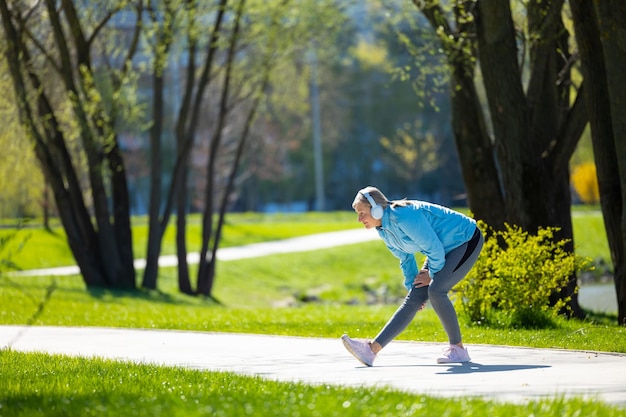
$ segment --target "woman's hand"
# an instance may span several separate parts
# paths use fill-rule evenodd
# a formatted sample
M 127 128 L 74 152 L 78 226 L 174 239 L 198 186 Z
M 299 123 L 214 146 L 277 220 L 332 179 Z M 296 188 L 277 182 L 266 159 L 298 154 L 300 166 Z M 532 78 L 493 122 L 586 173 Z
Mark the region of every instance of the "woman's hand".
M 429 275 L 428 269 L 421 269 L 415 278 L 413 284 L 416 288 L 424 287 L 429 285 L 431 281 L 431 279 Z

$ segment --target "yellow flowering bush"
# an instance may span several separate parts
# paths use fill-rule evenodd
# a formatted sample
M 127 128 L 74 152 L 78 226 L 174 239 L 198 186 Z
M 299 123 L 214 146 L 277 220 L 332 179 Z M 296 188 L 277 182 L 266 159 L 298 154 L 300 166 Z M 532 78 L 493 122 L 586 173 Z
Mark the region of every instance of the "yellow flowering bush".
M 594 163 L 584 163 L 575 167 L 571 175 L 571 184 L 582 202 L 586 204 L 598 204 L 600 200 L 599 192 L 599 188 L 596 171 L 596 167 Z
M 487 227 L 483 222 L 479 222 L 479 226 L 487 238 L 480 256 L 467 277 L 456 286 L 457 296 L 456 301 L 459 312 L 473 324 L 503 327 L 544 328 L 553 325 L 553 320 L 566 305 L 568 300 L 550 300 L 552 295 L 567 284 L 572 274 L 581 270 L 588 265 L 589 261 L 567 251 L 563 248 L 567 241 L 554 242 L 555 228 L 540 229 L 537 234 L 532 235 L 518 227 L 506 225 L 504 231 L 495 231 Z

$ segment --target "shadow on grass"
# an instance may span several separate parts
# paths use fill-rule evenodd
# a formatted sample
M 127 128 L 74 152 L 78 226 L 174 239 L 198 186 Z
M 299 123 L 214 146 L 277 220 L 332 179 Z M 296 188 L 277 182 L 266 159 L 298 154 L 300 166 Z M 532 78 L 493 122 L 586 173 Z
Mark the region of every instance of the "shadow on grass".
M 196 300 L 202 300 L 203 306 L 210 305 L 221 306 L 222 304 L 218 299 L 196 295 L 186 295 L 182 293 L 167 293 L 160 290 L 132 289 L 114 289 L 93 287 L 85 290 L 92 297 L 98 299 L 98 301 L 106 303 L 114 303 L 123 298 L 128 298 L 146 301 L 163 303 L 173 305 L 197 306 Z
M 48 298 L 52 296 L 51 291 L 55 291 L 55 297 L 59 294 L 85 294 L 84 302 L 90 297 L 100 302 L 114 304 L 124 299 L 131 299 L 183 306 L 223 306 L 222 302 L 214 297 L 208 297 L 200 295 L 190 295 L 177 291 L 165 292 L 161 290 L 149 290 L 141 288 L 131 289 L 115 289 L 103 287 L 85 287 L 83 281 L 79 276 L 73 277 L 11 277 L 4 275 L 0 275 L 0 292 L 4 287 L 17 290 L 36 304 L 40 303 L 42 297 Z M 73 283 L 68 283 L 68 281 L 76 281 Z
M 156 416 L 166 416 L 176 414 L 184 404 L 184 402 L 177 403 L 172 401 L 155 401 L 151 404 L 147 404 L 141 393 L 109 392 L 103 392 L 96 394 L 58 393 L 36 394 L 24 394 L 0 395 L 0 401 L 8 413 L 5 415 L 26 416 L 48 415 L 63 416 L 98 415 L 110 416 L 115 415 L 123 416 L 129 414 L 129 410 L 136 409 L 141 409 L 142 413 L 146 413 Z
M 603 324 L 608 325 L 614 325 L 618 323 L 617 314 L 613 313 L 609 313 L 597 312 L 585 309 L 583 309 L 586 316 L 586 320 L 595 323 Z

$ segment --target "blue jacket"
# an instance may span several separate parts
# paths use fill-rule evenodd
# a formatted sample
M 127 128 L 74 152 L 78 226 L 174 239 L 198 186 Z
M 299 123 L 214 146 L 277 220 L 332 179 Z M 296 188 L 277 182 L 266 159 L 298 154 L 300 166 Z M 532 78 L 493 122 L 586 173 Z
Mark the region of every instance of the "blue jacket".
M 378 233 L 394 256 L 400 260 L 400 264 L 405 280 L 404 284 L 407 290 L 411 289 L 418 270 L 414 254 L 419 252 L 426 256 L 430 276 L 433 280 L 446 263 L 445 255 L 460 246 L 471 239 L 477 227 L 475 220 L 451 209 L 427 202 L 410 200 L 408 205 L 404 207 L 400 206 L 393 208 L 389 205 L 384 211 L 381 227 L 377 227 Z

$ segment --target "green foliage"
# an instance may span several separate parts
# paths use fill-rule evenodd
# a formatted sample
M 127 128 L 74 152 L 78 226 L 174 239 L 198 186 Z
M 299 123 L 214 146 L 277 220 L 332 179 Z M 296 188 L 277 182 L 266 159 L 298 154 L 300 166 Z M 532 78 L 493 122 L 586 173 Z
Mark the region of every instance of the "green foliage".
M 391 72 L 392 70 L 386 46 L 369 42 L 364 39 L 359 39 L 354 47 L 351 48 L 351 52 L 365 70 L 378 69 L 384 72 Z
M 0 91 L 5 92 L 0 99 L 0 147 L 2 151 L 0 155 L 0 203 L 0 217 L 10 216 L 21 217 L 33 217 L 41 214 L 42 195 L 44 188 L 44 180 L 32 147 L 18 119 L 18 110 L 14 100 L 13 87 L 5 75 L 7 71 L 5 62 L 0 60 Z
M 394 167 L 399 177 L 402 178 L 415 181 L 422 178 L 426 174 L 434 171 L 439 167 L 440 161 L 438 157 L 438 153 L 441 146 L 434 135 L 426 130 L 421 120 L 418 120 L 413 123 L 405 123 L 400 127 L 397 128 L 395 134 L 389 137 L 383 136 L 380 140 L 382 147 L 385 151 L 383 157 L 389 161 L 390 165 Z
M 497 327 L 547 328 L 553 325 L 553 320 L 566 306 L 567 299 L 551 300 L 551 296 L 567 284 L 572 274 L 586 267 L 587 261 L 583 258 L 563 250 L 567 240 L 554 241 L 554 228 L 540 229 L 535 236 L 514 226 L 506 225 L 506 229 L 500 232 L 490 229 L 483 223 L 478 223 L 487 238 L 480 257 L 466 279 L 457 288 L 459 296 L 456 301 L 463 313 L 472 323 Z

